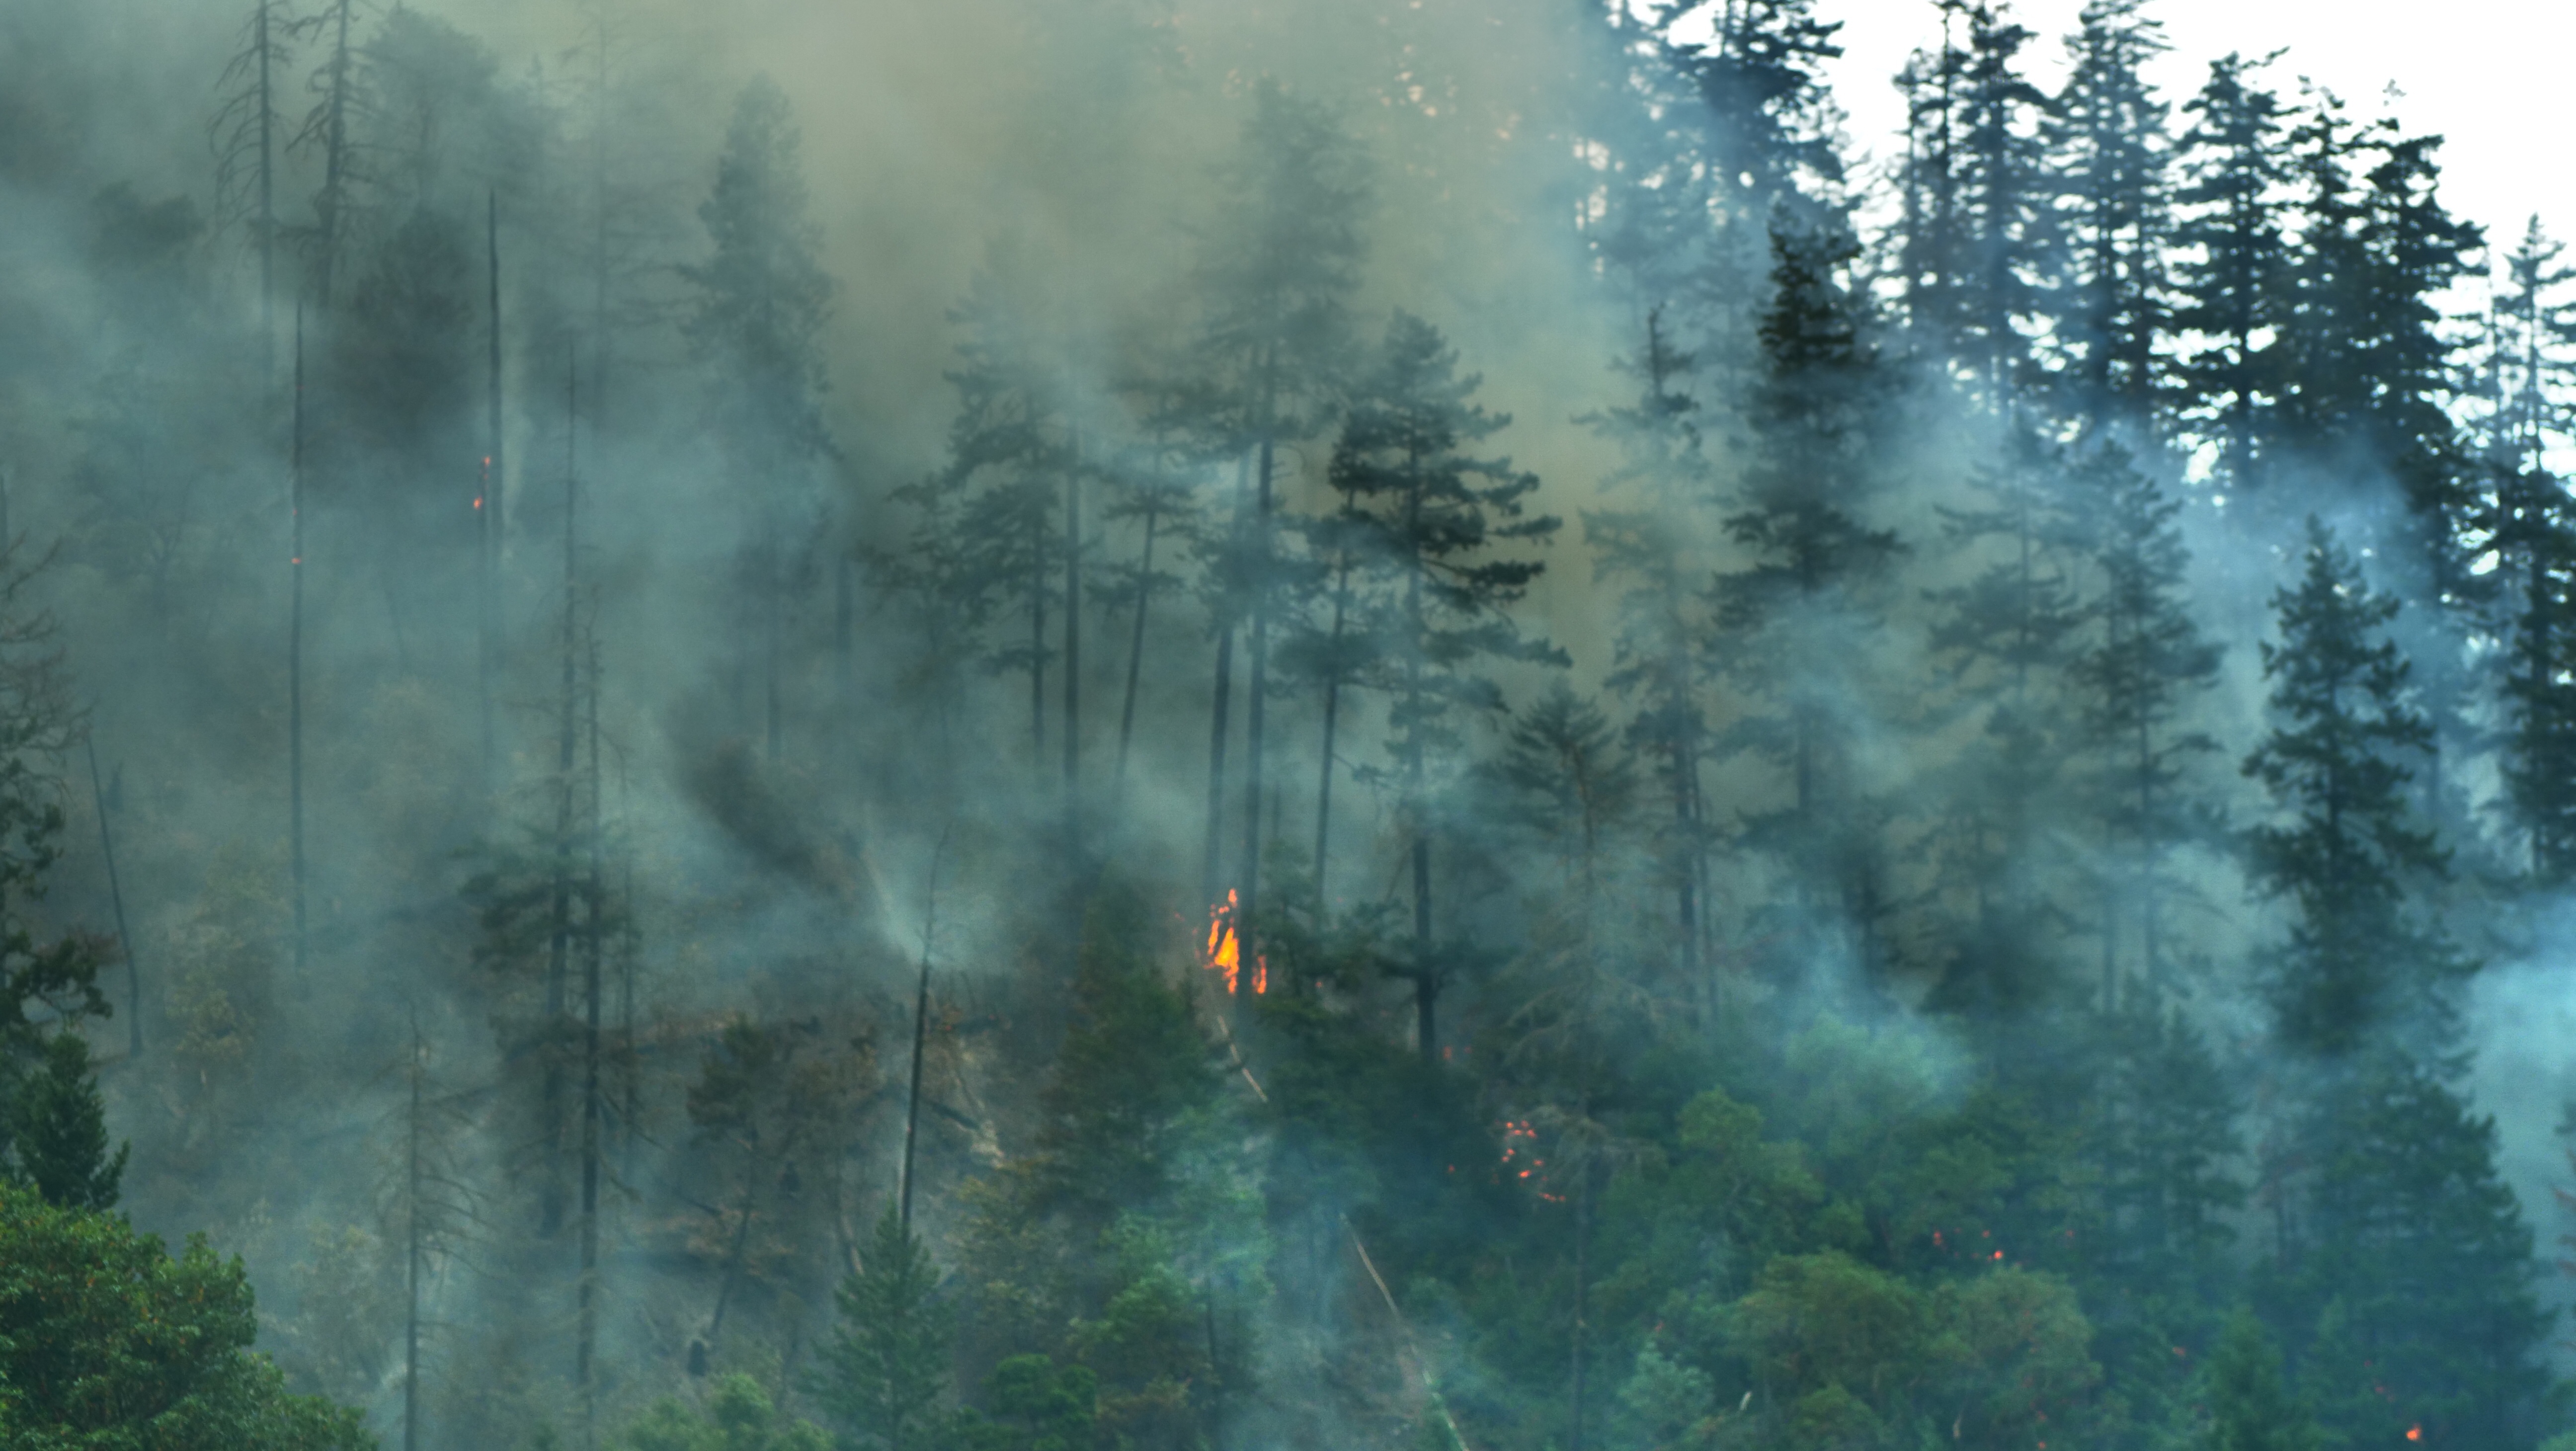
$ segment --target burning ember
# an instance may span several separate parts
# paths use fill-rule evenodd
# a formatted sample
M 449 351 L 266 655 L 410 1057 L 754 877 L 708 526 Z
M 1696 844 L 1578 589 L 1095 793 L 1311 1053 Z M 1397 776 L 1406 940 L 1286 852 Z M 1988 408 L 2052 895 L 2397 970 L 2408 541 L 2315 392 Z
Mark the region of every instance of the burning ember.
M 1241 973 L 1241 948 L 1235 921 L 1239 900 L 1236 890 L 1228 889 L 1224 900 L 1211 908 L 1211 918 L 1203 954 L 1205 968 L 1223 972 L 1226 992 L 1230 995 L 1239 992 Z M 1266 957 L 1256 954 L 1254 958 L 1251 991 L 1256 994 L 1266 993 L 1267 975 Z

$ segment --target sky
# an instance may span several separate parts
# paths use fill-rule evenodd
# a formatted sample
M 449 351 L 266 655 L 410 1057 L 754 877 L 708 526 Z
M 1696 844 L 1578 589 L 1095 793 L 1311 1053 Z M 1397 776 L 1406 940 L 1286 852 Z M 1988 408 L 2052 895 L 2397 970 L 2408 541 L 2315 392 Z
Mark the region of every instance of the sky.
M 2272 72 L 2281 90 L 2293 94 L 2303 74 L 2339 93 L 2363 116 L 2376 115 L 2389 86 L 2396 86 L 2395 112 L 2410 131 L 2443 134 L 2444 192 L 2454 213 L 2486 226 L 2492 242 L 2509 246 L 2535 211 L 2552 235 L 2576 233 L 2576 168 L 2568 165 L 2565 59 L 2576 50 L 2576 8 L 2518 0 L 2454 0 L 2439 6 L 2304 0 L 2151 0 L 2148 13 L 2162 20 L 2173 48 L 2153 75 L 2177 104 L 2199 88 L 2210 60 L 2234 50 L 2253 57 L 2287 46 Z M 1903 107 L 1890 81 L 1911 51 L 1938 41 L 1937 15 L 1927 0 L 1817 0 L 1820 17 L 1844 22 L 1845 55 L 1831 74 L 1855 145 L 1883 159 L 1896 154 Z M 2036 77 L 2052 86 L 2062 73 L 2063 37 L 2075 30 L 2083 0 L 2021 0 L 2013 12 L 2040 37 L 2028 50 Z

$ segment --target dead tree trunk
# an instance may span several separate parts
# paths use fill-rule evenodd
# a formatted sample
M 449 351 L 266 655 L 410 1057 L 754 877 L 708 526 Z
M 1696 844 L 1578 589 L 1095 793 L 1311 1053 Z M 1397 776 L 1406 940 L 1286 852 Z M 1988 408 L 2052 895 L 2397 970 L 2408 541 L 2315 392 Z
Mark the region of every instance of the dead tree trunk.
M 93 786 L 94 807 L 98 816 L 102 848 L 120 949 L 127 965 L 129 1009 L 129 1058 L 139 1059 L 144 1051 L 140 1015 L 139 968 L 136 961 L 136 945 L 128 925 L 123 904 L 107 803 L 97 762 L 94 736 L 84 733 L 84 746 Z
M 295 326 L 290 456 L 290 620 L 288 661 L 289 725 L 290 863 L 293 926 L 292 967 L 299 986 L 303 981 L 308 955 L 307 878 L 303 773 L 304 743 L 302 685 L 304 572 L 303 486 L 304 482 L 304 387 L 303 305 L 299 296 Z
M 577 428 L 578 381 L 576 360 L 568 355 L 564 497 L 563 602 L 557 766 L 558 787 L 544 1007 L 542 1105 L 547 1158 L 540 1195 L 541 1232 L 549 1236 L 560 1228 L 564 1210 L 562 1176 L 565 1012 L 571 932 L 577 714 L 578 547 Z

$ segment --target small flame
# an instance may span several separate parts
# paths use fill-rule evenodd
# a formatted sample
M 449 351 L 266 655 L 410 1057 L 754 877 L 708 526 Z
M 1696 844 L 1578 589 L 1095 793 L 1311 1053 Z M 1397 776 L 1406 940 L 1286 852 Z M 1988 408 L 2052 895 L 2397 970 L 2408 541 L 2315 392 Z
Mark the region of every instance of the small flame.
M 2406 1434 L 2406 1438 L 2411 1442 L 2417 1442 L 2422 1440 L 2422 1429 L 2420 1424 L 2410 1427 Z
M 472 507 L 479 511 L 483 506 L 484 501 L 482 497 L 478 496 L 473 500 Z
M 1234 920 L 1239 907 L 1239 894 L 1230 888 L 1223 901 L 1212 906 L 1206 942 L 1203 951 L 1205 968 L 1223 972 L 1226 991 L 1230 996 L 1239 992 L 1242 968 L 1240 943 Z M 1265 994 L 1267 987 L 1266 956 L 1256 954 L 1254 958 L 1251 989 L 1254 994 Z

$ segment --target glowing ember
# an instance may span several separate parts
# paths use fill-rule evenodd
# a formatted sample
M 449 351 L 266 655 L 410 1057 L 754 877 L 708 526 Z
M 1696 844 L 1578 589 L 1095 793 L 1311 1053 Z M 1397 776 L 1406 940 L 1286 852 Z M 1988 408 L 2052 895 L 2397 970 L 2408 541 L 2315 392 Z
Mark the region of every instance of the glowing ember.
M 2422 1430 L 2419 1424 L 2411 1427 L 2406 1433 L 2406 1438 L 2411 1442 L 2422 1440 Z

